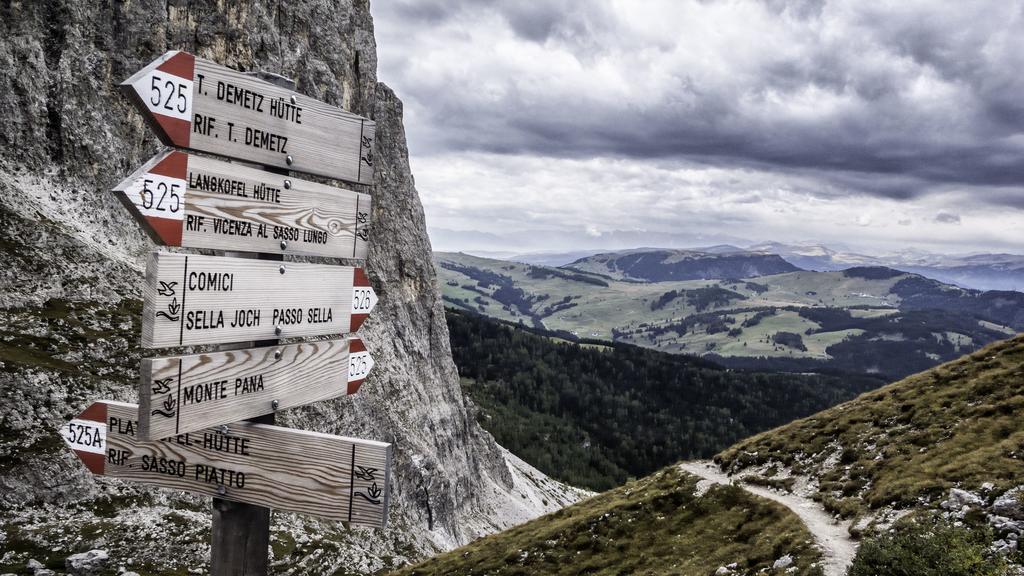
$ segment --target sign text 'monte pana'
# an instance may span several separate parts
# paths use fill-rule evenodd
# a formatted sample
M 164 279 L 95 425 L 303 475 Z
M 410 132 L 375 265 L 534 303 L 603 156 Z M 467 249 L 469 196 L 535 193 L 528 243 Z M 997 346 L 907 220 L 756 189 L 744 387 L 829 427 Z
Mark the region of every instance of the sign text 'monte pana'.
M 341 335 L 357 331 L 376 303 L 377 298 L 362 269 L 343 266 L 153 252 L 147 262 L 142 329 L 142 345 L 148 348 L 236 342 L 316 335 Z
M 138 436 L 144 440 L 163 438 L 263 415 L 284 409 L 357 392 L 373 365 L 373 360 L 360 338 L 352 337 L 182 356 L 143 359 L 139 394 L 140 400 Z
M 143 113 L 150 125 L 165 144 L 363 184 L 372 184 L 374 122 L 301 94 L 180 51 L 169 51 L 120 84 L 121 89 Z
M 230 424 L 225 431 L 211 429 L 183 434 L 157 441 L 142 441 L 138 436 L 138 405 L 99 400 L 61 428 L 60 434 L 92 473 L 240 502 L 370 526 L 384 527 L 387 519 L 391 457 L 391 444 L 245 422 Z
M 364 259 L 366 255 L 370 228 L 371 199 L 369 195 L 280 175 L 234 163 L 168 150 L 159 154 L 115 187 L 114 191 L 145 228 L 154 241 L 169 246 L 237 251 L 313 255 L 342 258 Z

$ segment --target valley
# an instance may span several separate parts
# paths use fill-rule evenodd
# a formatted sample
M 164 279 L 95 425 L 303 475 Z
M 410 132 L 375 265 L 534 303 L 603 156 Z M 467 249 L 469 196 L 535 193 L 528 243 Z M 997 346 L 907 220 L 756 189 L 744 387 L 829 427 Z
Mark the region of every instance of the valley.
M 683 459 L 710 457 L 738 440 L 826 408 L 883 385 L 885 381 L 865 375 L 827 375 L 733 371 L 694 356 L 667 353 L 623 343 L 603 345 L 567 341 L 547 333 L 502 322 L 473 313 L 448 310 L 447 318 L 453 353 L 464 391 L 480 409 L 478 421 L 500 444 L 550 476 L 575 486 L 604 491 Z
M 649 282 L 637 279 L 636 252 L 630 251 L 613 260 L 602 254 L 558 268 L 487 259 L 459 253 L 435 253 L 445 305 L 525 325 L 554 331 L 568 338 L 631 343 L 667 352 L 702 355 L 731 367 L 799 371 L 841 370 L 875 374 L 894 380 L 963 355 L 1024 329 L 1024 293 L 969 290 L 888 268 L 870 267 L 825 272 L 793 271 L 746 278 L 722 278 Z M 765 266 L 759 255 L 753 262 L 730 264 L 735 268 Z M 697 271 L 713 270 L 711 263 L 697 260 Z M 679 275 L 686 275 L 671 259 L 667 266 Z M 647 265 L 643 275 L 658 277 Z M 622 266 L 625 257 L 633 261 L 633 266 Z M 594 272 L 602 266 L 609 274 Z

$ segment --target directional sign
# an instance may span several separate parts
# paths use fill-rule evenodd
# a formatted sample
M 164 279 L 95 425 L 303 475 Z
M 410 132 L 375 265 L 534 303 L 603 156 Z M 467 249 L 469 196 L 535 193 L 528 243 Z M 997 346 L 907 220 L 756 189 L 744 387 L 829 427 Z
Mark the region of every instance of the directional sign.
M 244 422 L 228 425 L 226 433 L 214 428 L 155 441 L 142 441 L 138 436 L 138 405 L 99 400 L 61 429 L 61 436 L 92 473 L 283 510 L 383 528 L 386 524 L 390 492 L 391 444 Z
M 146 229 L 153 241 L 169 246 L 272 253 L 287 253 L 361 259 L 366 257 L 371 200 L 369 195 L 297 179 L 210 158 L 168 150 L 158 155 L 116 186 L 114 191 Z
M 169 51 L 122 83 L 121 89 L 141 111 L 160 139 L 166 144 L 364 184 L 372 184 L 375 122 L 284 88 L 180 51 Z
M 341 335 L 357 331 L 376 303 L 377 298 L 362 269 L 342 266 L 153 252 L 147 262 L 142 329 L 142 345 L 147 348 L 233 342 L 331 334 Z
M 361 339 L 354 338 L 338 339 L 182 356 L 143 359 L 141 369 L 139 424 L 138 436 L 143 440 L 158 439 L 263 415 L 277 410 L 356 393 L 374 364 Z

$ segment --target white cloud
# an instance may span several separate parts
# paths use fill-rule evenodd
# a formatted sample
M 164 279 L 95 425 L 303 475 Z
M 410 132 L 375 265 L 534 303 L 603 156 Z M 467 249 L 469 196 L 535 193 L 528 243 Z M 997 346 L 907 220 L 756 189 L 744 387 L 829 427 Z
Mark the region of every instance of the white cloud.
M 815 193 L 816 176 L 744 168 L 733 169 L 689 163 L 599 158 L 581 160 L 484 153 L 452 153 L 412 159 L 429 224 L 436 229 L 480 230 L 495 234 L 516 235 L 525 231 L 575 233 L 581 238 L 619 231 L 642 231 L 654 234 L 671 234 L 683 231 L 708 237 L 728 236 L 751 241 L 771 240 L 793 242 L 808 240 L 859 247 L 879 253 L 907 245 L 952 253 L 976 250 L 1011 250 L 1021 245 L 1019 231 L 1024 225 L 1024 216 L 1020 212 L 971 203 L 972 191 L 960 188 L 919 198 L 912 202 L 861 194 Z M 529 248 L 567 249 L 573 246 L 506 246 L 510 250 Z M 958 218 L 961 225 L 951 228 L 948 223 Z

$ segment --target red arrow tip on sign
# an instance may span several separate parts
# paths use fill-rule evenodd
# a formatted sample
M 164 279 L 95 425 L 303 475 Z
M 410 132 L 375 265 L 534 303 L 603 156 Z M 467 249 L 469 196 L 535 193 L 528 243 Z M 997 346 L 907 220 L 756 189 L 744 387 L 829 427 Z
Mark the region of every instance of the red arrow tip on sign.
M 188 170 L 188 155 L 179 151 L 174 151 L 150 169 L 150 173 L 185 182 Z M 180 246 L 183 233 L 183 218 L 172 219 L 148 216 L 145 218 L 153 230 L 167 246 Z M 181 193 L 184 194 L 185 187 L 183 185 Z
M 188 155 L 182 152 L 176 151 L 171 151 L 168 155 L 151 168 L 149 172 L 173 178 L 186 179 L 188 168 Z
M 152 159 L 119 184 L 114 189 L 122 201 L 134 215 L 142 220 L 147 232 L 155 242 L 170 246 L 181 246 L 184 222 L 184 208 L 187 185 L 188 166 L 189 158 L 187 154 L 175 151 L 166 151 Z
M 147 119 L 156 130 L 164 143 L 184 147 L 189 147 L 192 117 L 193 83 L 195 68 L 195 57 L 187 52 L 169 51 L 121 84 L 123 90 L 129 93 L 150 115 Z
M 356 393 L 375 364 L 373 358 L 366 349 L 365 345 L 361 339 L 357 338 L 349 338 L 349 358 L 347 394 L 351 395 Z
M 76 418 L 64 425 L 60 431 L 61 435 L 65 442 L 74 452 L 83 463 L 93 474 L 103 475 L 105 468 L 107 425 L 107 405 L 102 402 L 96 402 L 86 409 Z
M 353 272 L 354 273 L 353 280 L 353 286 L 358 286 L 367 287 L 371 285 L 368 277 L 365 272 L 364 268 L 355 268 Z
M 366 320 L 378 301 L 378 297 L 373 289 L 370 285 L 369 279 L 362 268 L 355 268 L 353 279 L 353 299 L 352 299 L 350 332 L 356 332 Z

